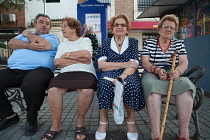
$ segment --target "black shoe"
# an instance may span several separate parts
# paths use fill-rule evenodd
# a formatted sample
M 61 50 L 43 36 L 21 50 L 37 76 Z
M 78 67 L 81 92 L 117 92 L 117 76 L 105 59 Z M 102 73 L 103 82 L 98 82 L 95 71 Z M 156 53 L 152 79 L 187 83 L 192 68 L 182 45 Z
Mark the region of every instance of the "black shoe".
M 34 135 L 37 131 L 38 129 L 38 125 L 36 121 L 36 123 L 32 123 L 26 122 L 25 131 L 24 135 L 26 136 L 30 136 Z
M 17 113 L 15 116 L 9 119 L 3 118 L 5 119 L 1 119 L 0 124 L 0 131 L 3 130 L 11 125 L 16 123 L 19 122 L 20 118 L 19 120 L 19 117 Z

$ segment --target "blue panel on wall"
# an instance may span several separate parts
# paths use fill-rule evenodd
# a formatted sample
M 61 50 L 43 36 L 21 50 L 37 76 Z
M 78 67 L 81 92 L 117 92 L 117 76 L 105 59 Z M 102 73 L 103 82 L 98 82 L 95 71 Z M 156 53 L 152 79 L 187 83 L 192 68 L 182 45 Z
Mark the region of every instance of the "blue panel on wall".
M 98 26 L 101 26 L 96 28 L 100 28 L 101 36 L 101 41 L 107 38 L 108 38 L 108 33 L 107 16 L 107 4 L 98 2 L 99 1 L 93 0 L 87 0 L 89 1 L 79 4 L 77 4 L 77 18 L 81 23 L 82 25 L 86 23 L 87 23 L 87 15 L 91 15 L 92 13 L 93 17 L 95 14 L 96 16 L 99 15 L 100 17 L 100 25 Z M 91 22 L 90 20 L 89 22 Z M 93 20 L 92 22 L 94 22 Z M 97 23 L 96 25 L 98 25 Z
M 210 35 L 203 35 L 205 36 L 200 36 L 192 38 L 185 39 L 185 44 L 188 54 L 189 66 L 188 70 L 189 70 L 195 66 L 200 65 L 204 67 L 205 71 L 205 73 L 203 77 L 199 80 L 198 85 L 198 86 L 203 88 L 205 90 L 209 92 L 210 90 Z

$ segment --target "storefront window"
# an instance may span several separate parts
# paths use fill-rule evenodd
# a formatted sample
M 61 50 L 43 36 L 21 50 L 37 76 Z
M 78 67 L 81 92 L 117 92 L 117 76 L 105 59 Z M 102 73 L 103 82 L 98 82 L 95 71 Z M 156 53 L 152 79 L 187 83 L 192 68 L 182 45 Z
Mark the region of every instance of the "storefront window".
M 9 56 L 9 52 L 8 51 L 10 50 L 8 50 L 6 42 L 2 42 L 4 41 L 0 42 L 0 65 L 4 64 L 2 65 L 7 64 L 7 61 Z
M 180 8 L 179 15 L 179 21 L 180 19 L 179 23 L 180 21 L 179 25 L 178 38 L 180 39 L 184 39 L 193 37 L 193 12 L 192 14 L 193 10 L 192 11 L 193 7 L 191 3 L 189 4 L 185 7 L 181 9 Z
M 210 4 L 209 0 L 198 0 L 196 6 L 197 4 L 197 8 L 196 12 L 197 10 L 196 25 L 196 36 L 207 35 L 205 34 L 210 34 Z
M 60 0 L 46 0 L 46 3 L 51 3 L 60 2 Z
M 138 11 L 142 12 L 143 11 L 147 9 L 149 7 L 155 2 L 158 0 L 138 0 Z
M 157 39 L 159 35 L 158 33 L 143 33 L 142 40 L 143 38 L 143 45 L 141 46 L 144 46 L 144 42 L 148 39 Z

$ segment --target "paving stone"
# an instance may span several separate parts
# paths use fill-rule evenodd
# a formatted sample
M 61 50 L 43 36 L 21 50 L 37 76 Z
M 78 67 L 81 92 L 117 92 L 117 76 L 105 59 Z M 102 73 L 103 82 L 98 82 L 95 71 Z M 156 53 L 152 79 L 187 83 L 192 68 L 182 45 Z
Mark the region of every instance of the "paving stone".
M 40 140 L 40 139 L 47 129 L 51 126 L 52 122 L 52 118 L 48 102 L 47 97 L 46 97 L 42 106 L 40 110 L 38 118 L 39 126 L 39 130 L 34 136 L 28 137 L 23 135 L 25 127 L 26 118 L 26 114 L 22 113 L 19 107 L 16 103 L 12 103 L 13 109 L 17 112 L 20 117 L 20 122 L 0 132 L 0 140 Z M 62 118 L 63 122 L 63 130 L 57 136 L 54 140 L 75 140 L 75 134 L 77 114 L 77 92 L 72 92 L 64 95 L 63 98 L 64 102 Z M 205 95 L 202 106 L 201 106 L 198 111 L 199 123 L 200 121 L 201 136 L 200 140 L 210 140 L 210 98 Z M 86 122 L 85 122 L 87 133 L 87 138 L 84 140 L 95 140 L 95 131 L 97 130 L 99 123 L 99 118 L 98 101 L 96 96 L 95 96 L 92 104 L 85 118 Z M 107 140 L 126 140 L 127 127 L 126 126 L 127 113 L 125 111 L 125 121 L 120 125 L 116 125 L 113 118 L 112 114 L 110 109 L 108 114 L 109 120 L 107 132 Z M 139 136 L 139 140 L 151 140 L 150 132 L 151 128 L 148 116 L 146 109 L 144 109 L 135 113 L 136 119 L 136 125 L 138 130 Z M 164 133 L 164 140 L 175 140 L 175 136 L 178 131 L 178 121 L 176 118 L 176 108 L 170 105 L 168 114 L 165 128 Z M 193 120 L 191 118 L 189 131 L 191 140 L 192 140 L 195 132 L 195 128 Z M 162 105 L 162 112 L 163 112 L 165 105 Z M 171 98 L 171 101 L 174 102 L 174 98 Z M 161 117 L 162 120 L 162 114 Z

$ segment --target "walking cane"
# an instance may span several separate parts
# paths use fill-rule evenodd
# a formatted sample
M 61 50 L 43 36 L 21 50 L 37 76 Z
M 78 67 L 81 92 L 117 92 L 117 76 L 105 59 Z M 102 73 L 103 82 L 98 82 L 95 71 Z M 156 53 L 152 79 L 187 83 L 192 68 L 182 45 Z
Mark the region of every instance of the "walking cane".
M 168 91 L 166 100 L 166 104 L 163 117 L 162 122 L 162 127 L 161 128 L 159 140 L 162 140 L 163 135 L 164 131 L 165 124 L 166 122 L 166 118 L 168 113 L 168 109 L 170 100 L 171 92 L 173 81 L 173 79 L 170 79 L 168 87 Z M 176 69 L 175 68 L 176 56 L 178 52 L 177 50 L 175 51 L 174 52 L 171 56 L 170 59 L 173 60 L 172 63 L 172 70 Z

